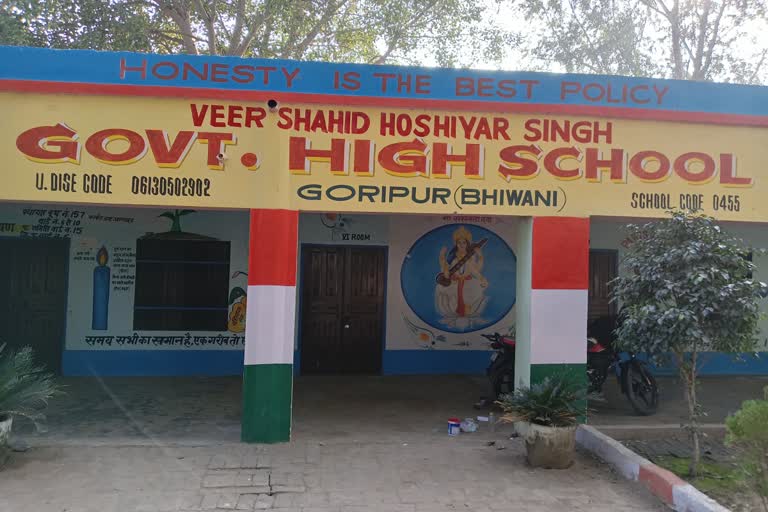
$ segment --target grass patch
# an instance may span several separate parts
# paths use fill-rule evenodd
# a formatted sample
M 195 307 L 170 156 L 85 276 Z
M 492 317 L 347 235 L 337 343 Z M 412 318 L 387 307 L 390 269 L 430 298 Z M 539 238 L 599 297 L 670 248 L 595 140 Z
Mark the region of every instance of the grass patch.
M 732 464 L 702 460 L 699 466 L 699 476 L 695 478 L 688 477 L 690 458 L 685 458 L 670 456 L 659 456 L 652 459 L 654 463 L 670 471 L 690 483 L 700 491 L 727 506 L 731 506 L 737 503 L 743 503 L 744 499 L 749 493 L 745 484 L 742 473 L 739 468 Z

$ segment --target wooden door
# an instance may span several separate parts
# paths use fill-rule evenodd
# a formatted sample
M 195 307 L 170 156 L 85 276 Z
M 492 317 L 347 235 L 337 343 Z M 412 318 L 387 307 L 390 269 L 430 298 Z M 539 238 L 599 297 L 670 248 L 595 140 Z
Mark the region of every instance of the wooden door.
M 34 349 L 37 361 L 52 371 L 59 372 L 65 331 L 67 279 L 67 266 L 69 247 L 69 239 L 1 239 L 0 244 L 0 342 L 13 349 L 28 345 Z
M 589 260 L 589 284 L 588 307 L 588 321 L 591 322 L 597 318 L 615 315 L 616 309 L 615 304 L 610 301 L 610 281 L 617 276 L 618 256 L 617 251 L 611 250 L 591 250 Z
M 301 368 L 303 374 L 378 374 L 381 369 L 382 337 L 384 316 L 385 264 L 385 253 L 383 248 L 347 247 L 328 246 L 324 247 L 308 247 L 303 250 L 301 342 Z

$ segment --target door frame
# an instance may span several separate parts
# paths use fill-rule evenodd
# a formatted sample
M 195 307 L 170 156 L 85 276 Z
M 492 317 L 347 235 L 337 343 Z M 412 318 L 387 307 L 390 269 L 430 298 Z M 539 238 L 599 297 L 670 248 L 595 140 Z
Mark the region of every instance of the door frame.
M 72 237 L 55 237 L 56 239 L 60 239 L 65 241 L 66 251 L 64 270 L 65 291 L 63 305 L 63 312 L 64 320 L 60 343 L 59 360 L 58 368 L 53 372 L 57 375 L 64 376 L 64 353 L 66 350 L 66 340 L 68 328 L 69 294 L 69 274 L 71 259 L 71 253 Z M 22 240 L 27 237 L 19 237 L 7 236 L 0 236 L 0 242 L 7 240 Z M 30 240 L 37 240 L 41 239 L 46 240 L 50 239 L 54 237 L 35 237 Z
M 381 333 L 381 366 L 378 375 L 384 375 L 384 366 L 386 346 L 388 285 L 389 246 L 377 244 L 345 244 L 323 243 L 299 243 L 298 271 L 297 302 L 295 324 L 296 322 L 295 348 L 293 370 L 295 376 L 301 376 L 301 360 L 303 319 L 304 276 L 304 255 L 305 249 L 329 247 L 344 248 L 376 249 L 383 250 L 384 256 L 384 282 Z

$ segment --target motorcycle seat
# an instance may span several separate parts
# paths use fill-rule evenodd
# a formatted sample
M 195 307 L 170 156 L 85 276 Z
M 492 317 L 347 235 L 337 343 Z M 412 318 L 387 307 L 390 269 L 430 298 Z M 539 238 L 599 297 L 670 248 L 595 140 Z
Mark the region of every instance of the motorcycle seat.
M 512 347 L 514 347 L 516 343 L 515 339 L 507 337 L 502 336 L 500 340 L 505 345 Z

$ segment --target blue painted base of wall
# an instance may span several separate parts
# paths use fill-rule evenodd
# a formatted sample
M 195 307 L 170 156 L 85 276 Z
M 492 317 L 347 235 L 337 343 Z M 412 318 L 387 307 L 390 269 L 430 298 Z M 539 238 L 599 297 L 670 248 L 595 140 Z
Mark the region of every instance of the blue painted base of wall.
M 768 375 L 768 352 L 760 352 L 756 354 L 742 354 L 738 357 L 734 354 L 714 352 L 707 352 L 699 354 L 699 375 L 704 376 L 731 375 Z M 673 376 L 677 375 L 677 367 L 673 364 L 659 366 L 653 365 L 655 375 Z
M 67 376 L 213 376 L 223 376 L 242 375 L 244 352 L 237 350 L 197 350 L 193 351 L 143 350 L 112 350 L 106 351 L 64 350 L 62 362 L 62 375 Z
M 491 351 L 479 350 L 392 350 L 383 352 L 383 375 L 413 374 L 483 374 L 489 362 Z
M 484 374 L 490 359 L 490 351 L 475 350 L 469 351 L 410 350 L 391 350 L 383 352 L 382 369 L 382 375 L 416 375 L 439 374 Z M 294 376 L 301 375 L 300 362 L 300 351 L 294 351 Z

